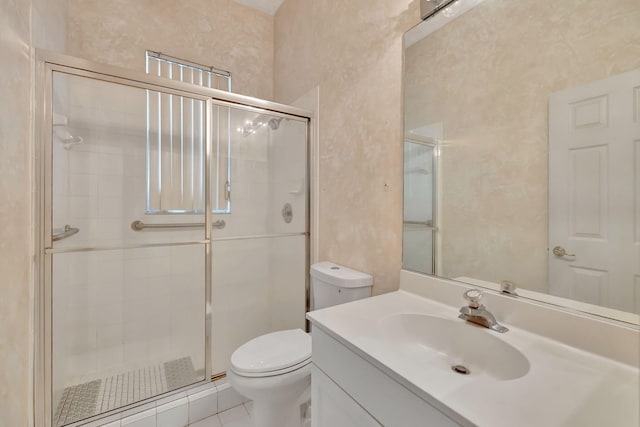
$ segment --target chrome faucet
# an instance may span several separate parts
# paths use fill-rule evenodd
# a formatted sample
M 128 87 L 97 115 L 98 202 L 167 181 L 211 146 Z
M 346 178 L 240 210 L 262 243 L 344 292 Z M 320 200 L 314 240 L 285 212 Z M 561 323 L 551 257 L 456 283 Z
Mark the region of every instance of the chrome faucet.
M 484 305 L 480 304 L 480 301 L 483 295 L 482 291 L 475 289 L 470 289 L 464 293 L 464 298 L 469 302 L 468 306 L 461 307 L 459 318 L 485 327 L 500 333 L 505 333 L 509 329 L 499 324 L 491 313 L 487 311 Z

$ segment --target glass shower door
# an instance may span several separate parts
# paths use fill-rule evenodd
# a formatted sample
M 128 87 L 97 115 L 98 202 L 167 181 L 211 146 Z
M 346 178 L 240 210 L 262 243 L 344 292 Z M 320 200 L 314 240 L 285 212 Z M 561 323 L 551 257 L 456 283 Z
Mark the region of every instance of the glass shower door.
M 307 130 L 308 120 L 303 118 L 234 107 L 224 107 L 229 113 L 222 115 L 228 121 L 218 124 L 214 119 L 213 128 L 224 127 L 229 123 L 230 132 L 220 134 L 230 138 L 230 213 L 214 215 L 214 219 L 226 221 L 223 229 L 214 229 L 212 235 L 212 332 L 212 374 L 218 374 L 227 371 L 232 352 L 246 341 L 263 334 L 284 329 L 305 328 L 308 241 L 307 188 Z
M 207 298 L 206 282 L 209 245 L 205 231 L 206 186 L 203 180 L 207 175 L 205 145 L 207 101 L 188 97 L 175 92 L 163 92 L 77 75 L 53 71 L 51 97 L 52 119 L 49 182 L 51 206 L 50 224 L 51 238 L 45 250 L 50 271 L 51 341 L 51 424 L 62 426 L 150 398 L 206 379 L 205 311 Z

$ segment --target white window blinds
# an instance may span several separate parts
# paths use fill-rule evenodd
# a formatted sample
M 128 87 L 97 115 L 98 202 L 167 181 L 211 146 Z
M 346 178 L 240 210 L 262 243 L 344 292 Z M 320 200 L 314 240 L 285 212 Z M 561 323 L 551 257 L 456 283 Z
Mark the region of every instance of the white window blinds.
M 148 90 L 147 95 L 147 213 L 204 213 L 204 178 L 206 103 L 202 101 L 176 95 Z M 146 69 L 147 73 L 209 88 L 231 91 L 231 74 L 226 71 L 200 65 L 151 51 L 146 51 Z M 229 148 L 230 138 L 229 127 L 230 113 L 228 107 L 213 106 L 212 117 L 213 161 L 211 175 L 213 211 L 217 213 L 225 213 L 230 211 L 229 189 Z

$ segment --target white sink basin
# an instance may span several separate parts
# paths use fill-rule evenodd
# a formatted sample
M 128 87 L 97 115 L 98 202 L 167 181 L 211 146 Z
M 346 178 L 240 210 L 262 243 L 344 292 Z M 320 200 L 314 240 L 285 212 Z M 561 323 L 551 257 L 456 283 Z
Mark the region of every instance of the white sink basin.
M 396 350 L 417 363 L 426 367 L 448 370 L 453 375 L 467 375 L 471 378 L 483 374 L 498 380 L 511 380 L 524 376 L 529 370 L 529 361 L 519 350 L 498 338 L 489 330 L 466 322 L 421 314 L 402 313 L 388 316 L 380 320 L 380 331 Z M 452 369 L 457 364 L 467 369 L 469 373 L 458 373 L 464 368 Z

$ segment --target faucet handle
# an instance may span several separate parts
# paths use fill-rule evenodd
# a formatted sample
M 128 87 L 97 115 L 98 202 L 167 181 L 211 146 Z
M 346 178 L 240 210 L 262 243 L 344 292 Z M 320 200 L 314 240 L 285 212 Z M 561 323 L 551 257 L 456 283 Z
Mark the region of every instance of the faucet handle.
M 480 301 L 483 295 L 482 291 L 474 288 L 474 289 L 467 290 L 464 294 L 464 298 L 468 301 L 469 301 L 469 307 L 472 308 L 476 309 L 480 307 Z

